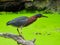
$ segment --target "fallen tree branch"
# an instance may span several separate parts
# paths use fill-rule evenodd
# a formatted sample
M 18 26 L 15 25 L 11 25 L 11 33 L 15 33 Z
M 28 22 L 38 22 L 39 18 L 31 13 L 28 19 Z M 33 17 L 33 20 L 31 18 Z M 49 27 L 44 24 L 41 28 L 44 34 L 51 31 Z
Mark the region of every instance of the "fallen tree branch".
M 18 45 L 20 44 L 25 45 L 34 45 L 34 43 L 36 39 L 32 40 L 25 40 L 23 36 L 21 34 L 20 36 L 18 35 L 13 34 L 9 33 L 0 33 L 0 37 L 9 38 L 10 38 L 16 41 Z

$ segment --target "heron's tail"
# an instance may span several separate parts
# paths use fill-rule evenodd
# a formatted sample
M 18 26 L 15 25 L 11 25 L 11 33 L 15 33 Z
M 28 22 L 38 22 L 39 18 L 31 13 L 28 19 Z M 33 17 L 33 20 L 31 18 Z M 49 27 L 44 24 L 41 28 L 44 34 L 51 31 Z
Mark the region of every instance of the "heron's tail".
M 10 25 L 10 21 L 6 23 L 7 26 Z

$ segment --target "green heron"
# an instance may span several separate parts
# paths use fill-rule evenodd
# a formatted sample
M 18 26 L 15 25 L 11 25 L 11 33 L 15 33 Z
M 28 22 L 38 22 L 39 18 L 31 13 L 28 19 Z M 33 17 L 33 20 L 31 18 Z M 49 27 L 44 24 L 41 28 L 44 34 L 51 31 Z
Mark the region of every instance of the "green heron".
M 18 29 L 20 27 L 22 31 L 22 28 L 27 26 L 31 24 L 37 20 L 38 18 L 45 17 L 47 18 L 48 17 L 41 14 L 36 14 L 36 15 L 29 17 L 23 16 L 19 17 L 7 22 L 7 25 L 11 25 L 17 27 L 17 30 L 20 36 L 20 33 Z

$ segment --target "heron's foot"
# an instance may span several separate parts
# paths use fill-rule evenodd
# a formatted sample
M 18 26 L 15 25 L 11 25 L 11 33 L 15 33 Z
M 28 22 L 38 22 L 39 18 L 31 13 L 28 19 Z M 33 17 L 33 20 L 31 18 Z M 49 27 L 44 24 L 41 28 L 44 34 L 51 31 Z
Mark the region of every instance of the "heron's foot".
M 20 32 L 19 35 L 20 37 L 22 34 L 22 32 Z
M 23 34 L 18 35 L 24 39 L 25 38 L 21 35 Z

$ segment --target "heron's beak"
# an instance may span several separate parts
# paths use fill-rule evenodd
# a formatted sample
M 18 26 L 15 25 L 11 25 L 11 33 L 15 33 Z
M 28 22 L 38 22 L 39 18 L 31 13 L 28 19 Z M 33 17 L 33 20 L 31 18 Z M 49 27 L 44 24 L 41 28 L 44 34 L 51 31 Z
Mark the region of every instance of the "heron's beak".
M 49 18 L 46 16 L 41 16 L 44 17 Z

